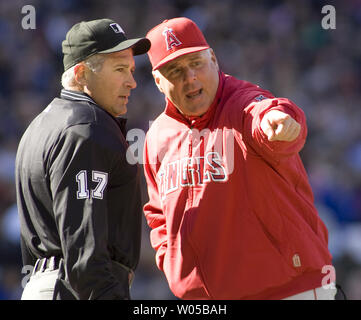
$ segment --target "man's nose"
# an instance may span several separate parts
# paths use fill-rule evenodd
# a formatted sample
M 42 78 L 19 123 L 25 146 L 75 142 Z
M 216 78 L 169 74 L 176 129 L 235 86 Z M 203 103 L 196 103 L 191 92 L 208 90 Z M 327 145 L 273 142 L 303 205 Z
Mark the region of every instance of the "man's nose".
M 126 83 L 127 87 L 130 87 L 128 88 L 132 89 L 136 88 L 137 84 L 132 73 L 131 72 L 128 78 Z
M 184 74 L 184 81 L 188 82 L 192 82 L 192 81 L 196 80 L 196 74 L 195 70 L 194 70 L 191 68 L 187 67 L 186 69 L 185 67 Z

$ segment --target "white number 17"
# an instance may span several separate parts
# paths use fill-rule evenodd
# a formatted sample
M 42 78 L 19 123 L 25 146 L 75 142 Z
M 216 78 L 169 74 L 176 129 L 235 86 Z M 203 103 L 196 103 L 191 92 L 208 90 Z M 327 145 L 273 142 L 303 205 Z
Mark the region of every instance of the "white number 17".
M 103 199 L 103 193 L 106 187 L 108 180 L 108 174 L 104 172 L 96 171 L 92 170 L 92 181 L 95 182 L 99 182 L 93 191 L 92 189 L 90 194 L 88 187 L 87 172 L 86 170 L 81 170 L 76 176 L 76 180 L 78 184 L 77 199 L 84 199 L 89 198 L 89 194 L 91 198 Z

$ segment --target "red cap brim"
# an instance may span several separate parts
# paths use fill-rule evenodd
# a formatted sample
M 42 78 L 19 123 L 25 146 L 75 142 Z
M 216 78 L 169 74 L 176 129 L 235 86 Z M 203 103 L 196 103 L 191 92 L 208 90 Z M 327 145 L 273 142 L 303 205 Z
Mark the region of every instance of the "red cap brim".
M 174 52 L 170 54 L 160 61 L 157 65 L 153 67 L 153 71 L 158 69 L 167 63 L 179 57 L 189 53 L 192 53 L 208 49 L 211 47 L 207 46 L 199 46 L 197 47 L 191 47 L 179 49 Z

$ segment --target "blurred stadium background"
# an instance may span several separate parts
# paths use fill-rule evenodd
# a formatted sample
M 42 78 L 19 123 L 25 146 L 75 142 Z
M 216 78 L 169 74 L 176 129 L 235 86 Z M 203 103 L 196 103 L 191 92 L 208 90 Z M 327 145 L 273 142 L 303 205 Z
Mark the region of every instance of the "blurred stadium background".
M 309 131 L 307 143 L 301 154 L 312 185 L 318 210 L 329 229 L 329 245 L 337 272 L 337 281 L 345 291 L 349 299 L 361 299 L 361 85 L 361 0 L 329 1 L 248 1 L 225 0 L 221 1 L 201 0 L 117 0 L 99 1 L 77 0 L 54 0 L 10 1 L 0 0 L 0 300 L 19 299 L 22 291 L 21 282 L 23 278 L 19 241 L 19 231 L 14 182 L 14 162 L 18 141 L 29 123 L 54 97 L 59 95 L 62 70 L 61 42 L 69 28 L 78 21 L 109 17 L 119 23 L 130 37 L 144 36 L 149 29 L 167 18 L 185 16 L 195 20 L 204 32 L 210 45 L 214 48 L 222 70 L 239 78 L 253 82 L 279 96 L 289 97 L 305 111 L 308 121 Z M 141 128 L 146 131 L 150 122 L 164 109 L 164 99 L 154 85 L 147 56 L 136 57 L 136 79 L 139 87 L 133 91 L 128 107 L 128 129 Z M 154 252 L 149 243 L 149 230 L 144 220 L 141 258 L 132 289 L 132 299 L 174 299 L 163 276 L 155 267 Z M 336 12 L 336 30 L 325 30 L 321 27 L 322 7 L 327 4 L 334 5 Z M 21 8 L 29 3 L 36 9 L 36 30 L 23 30 Z M 143 179 L 143 202 L 147 200 L 145 184 Z

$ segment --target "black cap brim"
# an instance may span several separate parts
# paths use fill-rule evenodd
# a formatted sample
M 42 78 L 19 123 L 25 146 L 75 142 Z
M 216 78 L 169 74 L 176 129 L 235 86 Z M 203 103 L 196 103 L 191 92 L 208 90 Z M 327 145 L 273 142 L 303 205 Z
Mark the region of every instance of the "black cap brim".
M 133 48 L 133 52 L 134 56 L 143 54 L 147 53 L 151 46 L 151 43 L 149 39 L 145 38 L 137 38 L 135 39 L 130 39 L 123 41 L 116 46 L 110 49 L 109 49 L 97 52 L 100 53 L 110 53 L 125 50 L 131 48 Z

